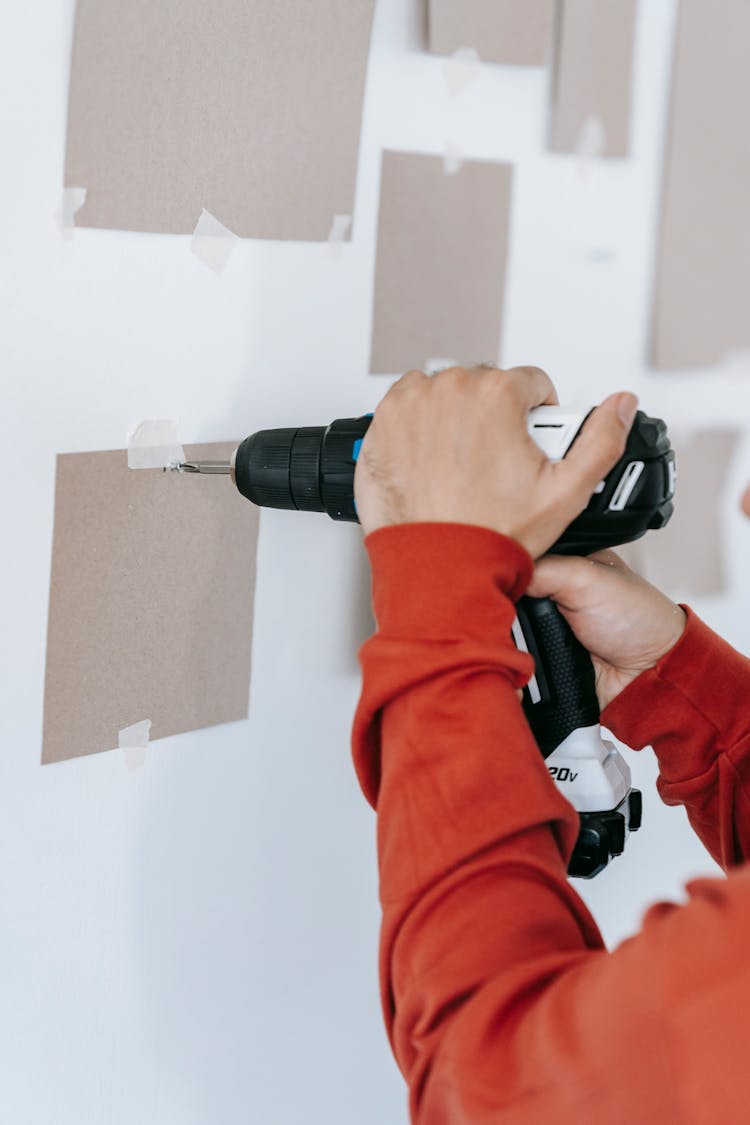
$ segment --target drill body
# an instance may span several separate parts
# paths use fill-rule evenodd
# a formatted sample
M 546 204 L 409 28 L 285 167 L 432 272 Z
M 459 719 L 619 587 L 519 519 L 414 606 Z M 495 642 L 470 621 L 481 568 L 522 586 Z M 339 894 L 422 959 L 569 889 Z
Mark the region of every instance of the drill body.
M 589 878 L 602 871 L 611 858 L 622 853 L 629 832 L 637 830 L 641 821 L 641 794 L 631 787 L 630 768 L 612 743 L 602 737 L 592 662 L 552 601 L 521 597 L 512 633 L 517 646 L 532 655 L 536 671 L 523 693 L 523 709 L 554 782 L 579 813 L 580 833 L 568 870 L 569 875 Z M 353 478 L 363 440 L 373 416 L 369 416 L 335 420 L 330 426 L 264 430 L 244 439 L 234 454 L 231 471 L 239 491 L 257 505 L 296 510 L 326 512 L 334 520 L 357 521 Z M 583 513 L 571 523 L 550 551 L 561 554 L 584 554 L 634 541 L 651 529 L 663 528 L 672 514 L 675 483 L 675 463 L 664 423 L 638 411 L 623 456 L 596 489 Z M 574 442 L 590 411 L 541 406 L 529 414 L 529 433 L 551 460 L 561 460 Z

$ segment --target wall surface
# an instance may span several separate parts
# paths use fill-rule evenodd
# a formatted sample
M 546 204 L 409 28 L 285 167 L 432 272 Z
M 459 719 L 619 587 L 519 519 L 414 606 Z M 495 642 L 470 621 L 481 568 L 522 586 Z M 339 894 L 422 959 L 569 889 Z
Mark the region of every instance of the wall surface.
M 367 573 L 359 529 L 314 515 L 262 512 L 249 720 L 164 740 L 149 749 L 145 768 L 131 773 L 114 751 L 41 768 L 42 701 L 56 452 L 123 447 L 128 428 L 143 417 L 177 418 L 183 442 L 225 441 L 264 427 L 320 424 L 373 409 L 391 381 L 367 376 L 380 151 L 383 147 L 441 154 L 450 140 L 469 156 L 511 161 L 517 166 L 502 361 L 543 365 L 555 377 L 563 402 L 594 401 L 621 387 L 636 390 L 645 408 L 677 426 L 736 424 L 750 410 L 750 364 L 741 357 L 721 369 L 656 376 L 645 364 L 675 6 L 672 0 L 642 2 L 638 23 L 632 160 L 596 163 L 546 152 L 548 77 L 543 69 L 484 66 L 479 81 L 452 99 L 438 58 L 426 54 L 417 0 L 379 0 L 369 69 L 352 243 L 335 258 L 326 245 L 241 242 L 219 278 L 189 253 L 189 237 L 80 230 L 64 241 L 53 217 L 61 192 L 73 2 L 6 0 L 0 54 L 6 96 L 0 109 L 3 227 L 0 256 L 3 630 L 0 675 L 0 1120 L 17 1125 L 240 1125 L 384 1125 L 406 1120 L 405 1088 L 390 1055 L 381 1021 L 376 976 L 378 921 L 374 816 L 357 788 L 349 756 L 349 729 L 359 689 L 356 649 L 368 634 Z M 678 810 L 662 808 L 654 791 L 654 759 L 628 755 L 645 796 L 645 825 L 622 858 L 583 892 L 611 944 L 634 931 L 647 904 L 659 897 L 680 898 L 686 878 L 716 870 Z M 736 513 L 736 496 L 750 473 L 750 452 L 743 443 L 722 507 L 731 555 L 732 592 L 694 607 L 737 646 L 750 650 L 750 529 Z

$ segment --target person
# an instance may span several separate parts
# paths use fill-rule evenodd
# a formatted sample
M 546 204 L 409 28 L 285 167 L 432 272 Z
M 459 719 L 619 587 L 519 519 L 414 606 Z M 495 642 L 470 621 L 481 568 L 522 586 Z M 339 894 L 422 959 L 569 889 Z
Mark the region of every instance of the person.
M 355 474 L 355 498 L 370 562 L 376 632 L 361 646 L 362 688 L 352 727 L 352 756 L 363 794 L 376 810 L 381 925 L 379 970 L 382 1011 L 391 1048 L 407 1084 L 410 1119 L 419 1125 L 726 1124 L 750 1120 L 747 1040 L 750 1032 L 750 814 L 750 663 L 697 618 L 631 572 L 611 551 L 587 559 L 543 557 L 623 452 L 638 402 L 627 393 L 610 396 L 593 412 L 564 462 L 550 464 L 526 432 L 527 411 L 558 400 L 548 376 L 537 368 L 498 370 L 453 368 L 431 377 L 414 370 L 395 383 L 379 405 L 363 443 Z M 659 762 L 658 793 L 668 804 L 679 804 L 727 877 L 693 879 L 686 904 L 657 903 L 646 912 L 640 932 L 610 952 L 565 871 L 578 833 L 578 815 L 551 779 L 525 719 L 517 694 L 531 674 L 530 658 L 510 640 L 515 601 L 523 592 L 553 598 L 595 661 L 603 724 L 635 750 L 652 743 Z

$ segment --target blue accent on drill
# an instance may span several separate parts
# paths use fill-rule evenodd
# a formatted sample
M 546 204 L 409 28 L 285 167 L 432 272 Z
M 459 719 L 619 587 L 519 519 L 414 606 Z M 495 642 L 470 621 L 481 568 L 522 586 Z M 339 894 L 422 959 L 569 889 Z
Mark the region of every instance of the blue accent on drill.
M 353 445 L 352 460 L 356 462 L 358 458 L 361 449 L 362 443 L 364 439 L 360 438 L 355 440 Z M 369 413 L 362 416 L 365 417 L 371 418 L 375 415 L 373 413 Z

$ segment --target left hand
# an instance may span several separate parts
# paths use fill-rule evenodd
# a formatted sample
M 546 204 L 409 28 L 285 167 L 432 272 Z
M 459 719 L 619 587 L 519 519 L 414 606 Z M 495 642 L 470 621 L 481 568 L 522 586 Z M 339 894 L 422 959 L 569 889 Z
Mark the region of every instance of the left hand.
M 358 517 L 366 535 L 386 525 L 414 522 L 453 522 L 483 526 L 515 539 L 536 559 L 546 552 L 575 517 L 584 510 L 596 486 L 622 455 L 638 402 L 632 394 L 612 394 L 592 413 L 567 457 L 557 464 L 549 461 L 527 432 L 527 414 L 534 407 L 559 403 L 550 377 L 539 368 L 522 367 L 509 370 L 451 368 L 432 376 L 411 370 L 392 386 L 379 405 L 363 441 L 355 471 L 354 488 Z
M 550 555 L 540 560 L 526 593 L 531 597 L 552 599 L 578 639 L 591 656 L 595 672 L 597 697 L 602 711 L 626 687 L 643 672 L 656 666 L 659 661 L 678 642 L 686 627 L 687 617 L 683 609 L 629 568 L 614 551 L 605 550 L 584 558 Z

